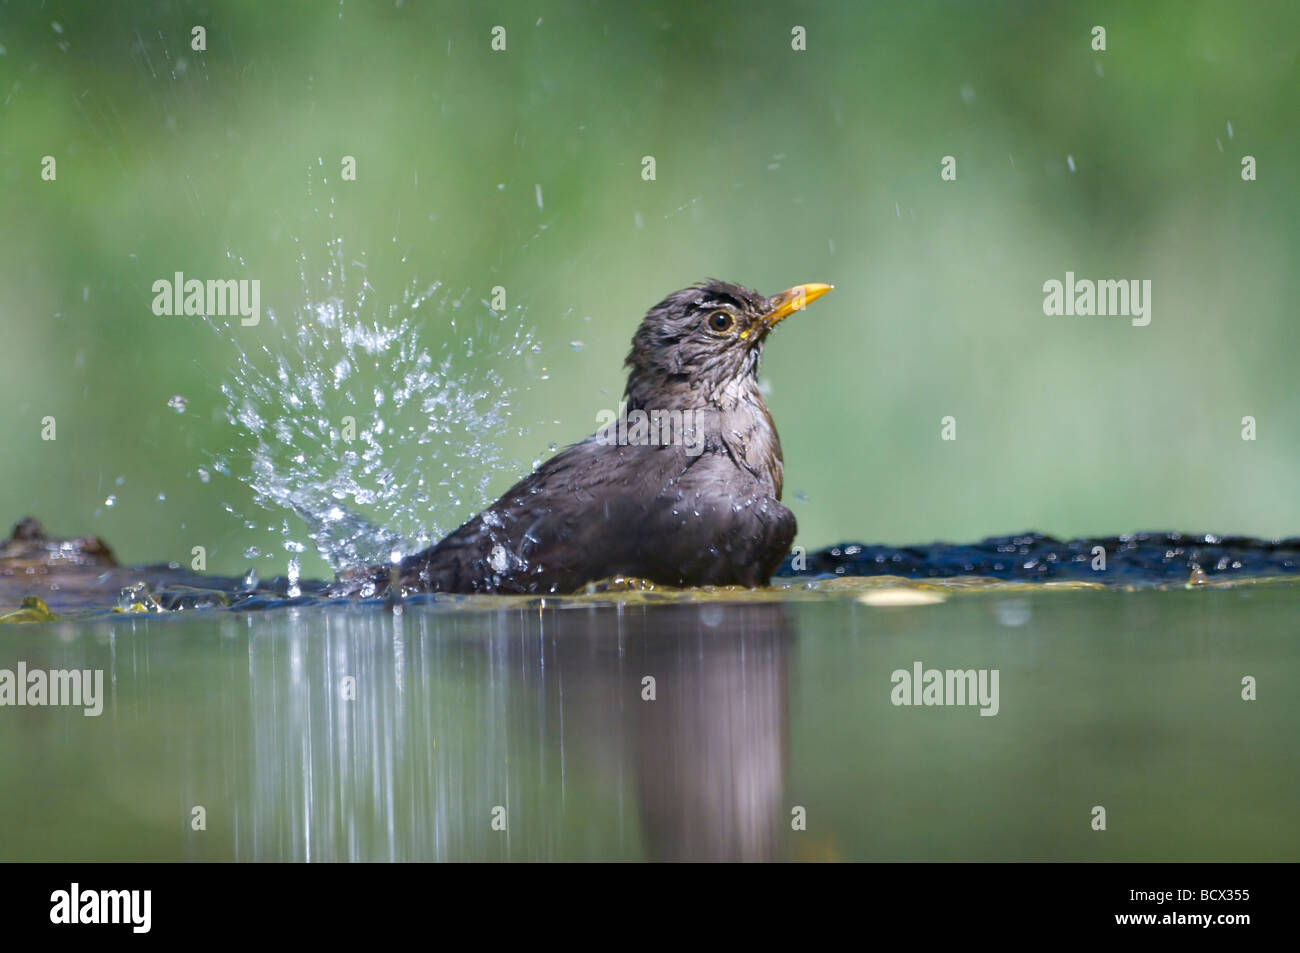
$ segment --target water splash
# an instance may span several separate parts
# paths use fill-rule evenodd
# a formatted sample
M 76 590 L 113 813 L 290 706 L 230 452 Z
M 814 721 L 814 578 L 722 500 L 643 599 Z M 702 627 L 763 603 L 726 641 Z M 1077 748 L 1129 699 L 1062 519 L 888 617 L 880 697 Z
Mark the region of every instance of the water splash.
M 384 299 L 367 280 L 365 260 L 346 262 L 340 238 L 328 244 L 329 265 L 313 294 L 305 257 L 300 257 L 304 305 L 285 319 L 268 310 L 258 344 L 240 352 L 231 378 L 222 385 L 227 420 L 241 433 L 243 446 L 214 461 L 215 468 L 226 472 L 232 460 L 247 458 L 247 471 L 232 474 L 250 487 L 258 505 L 278 515 L 293 578 L 303 546 L 293 516 L 305 524 L 305 537 L 333 569 L 394 560 L 443 536 L 469 508 L 486 506 L 491 478 L 502 469 L 519 469 L 517 461 L 503 459 L 499 438 L 528 432 L 513 421 L 512 407 L 529 378 L 522 364 L 537 346 L 519 308 L 498 313 L 485 304 L 468 306 L 439 283 L 406 286 L 395 301 Z M 238 344 L 244 335 L 209 318 L 219 335 Z

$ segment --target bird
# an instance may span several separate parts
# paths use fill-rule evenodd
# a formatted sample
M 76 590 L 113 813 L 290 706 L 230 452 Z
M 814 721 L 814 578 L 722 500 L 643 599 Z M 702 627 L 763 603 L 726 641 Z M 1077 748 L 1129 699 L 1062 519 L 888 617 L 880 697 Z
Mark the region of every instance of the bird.
M 730 282 L 710 278 L 666 296 L 646 313 L 632 339 L 625 393 L 618 412 L 608 411 L 598 432 L 547 459 L 484 510 L 432 546 L 392 564 L 344 572 L 335 587 L 336 594 L 374 596 L 398 593 L 570 594 L 598 581 L 620 578 L 673 587 L 767 585 L 796 538 L 796 516 L 781 502 L 784 464 L 779 437 L 756 378 L 765 342 L 777 324 L 834 288 L 822 283 L 797 285 L 770 297 Z

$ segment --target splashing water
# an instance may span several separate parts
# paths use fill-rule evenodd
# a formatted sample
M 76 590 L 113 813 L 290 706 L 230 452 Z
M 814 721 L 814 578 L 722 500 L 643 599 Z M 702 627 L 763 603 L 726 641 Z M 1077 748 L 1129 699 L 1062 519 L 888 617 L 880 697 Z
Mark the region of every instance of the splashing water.
M 287 321 L 267 311 L 262 343 L 240 353 L 232 378 L 222 385 L 227 420 L 245 436 L 249 449 L 233 448 L 230 459 L 248 456 L 248 472 L 232 474 L 252 488 L 256 503 L 282 517 L 286 510 L 306 524 L 306 537 L 333 569 L 396 560 L 444 535 L 467 505 L 480 508 L 490 502 L 488 487 L 497 471 L 519 469 L 518 461 L 504 460 L 497 438 L 527 433 L 527 427 L 512 426 L 512 402 L 525 388 L 507 384 L 504 370 L 535 353 L 534 336 L 518 308 L 499 313 L 484 305 L 472 312 L 440 284 L 407 286 L 396 303 L 384 304 L 365 276 L 365 261 L 344 263 L 341 239 L 329 244 L 330 265 L 322 294 L 310 293 L 305 259 L 301 258 L 305 304 Z M 285 518 L 280 528 L 289 562 L 290 586 L 296 585 L 302 545 Z M 235 341 L 239 331 L 207 321 L 223 337 Z M 432 348 L 422 342 L 422 334 L 442 338 Z M 522 365 L 510 379 L 528 380 Z M 218 457 L 214 467 L 224 472 L 230 464 Z M 347 272 L 361 272 L 350 286 Z

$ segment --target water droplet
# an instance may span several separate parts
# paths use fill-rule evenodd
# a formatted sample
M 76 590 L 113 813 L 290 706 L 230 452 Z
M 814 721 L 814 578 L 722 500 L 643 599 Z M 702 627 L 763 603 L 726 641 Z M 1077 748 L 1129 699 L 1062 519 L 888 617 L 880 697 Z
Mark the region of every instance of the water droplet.
M 580 351 L 584 348 L 584 343 L 578 340 L 574 340 L 570 342 L 570 348 L 575 351 Z
M 1075 161 L 1072 155 L 1067 155 L 1067 165 L 1070 172 L 1073 173 L 1076 171 Z
M 111 508 L 111 507 L 115 506 L 117 499 L 116 495 L 110 495 L 104 500 L 104 505 Z
M 250 568 L 241 581 L 244 588 L 250 590 L 255 588 L 258 583 L 258 575 L 255 569 Z
M 167 402 L 169 407 L 177 413 L 181 414 L 185 412 L 187 408 L 187 399 L 181 395 L 174 395 Z
M 146 605 L 149 593 L 149 585 L 143 581 L 121 588 L 118 600 L 118 608 L 124 611 L 130 611 L 138 605 Z
M 1010 627 L 1017 627 L 1022 626 L 1029 622 L 1032 614 L 1030 603 L 1025 600 L 1014 599 L 997 602 L 994 607 L 994 613 L 1000 624 Z
M 207 484 L 210 480 L 210 474 L 205 468 L 198 468 L 196 472 L 201 483 Z
M 809 499 L 808 495 L 802 491 L 798 491 L 795 495 L 796 502 L 801 503 L 807 503 Z

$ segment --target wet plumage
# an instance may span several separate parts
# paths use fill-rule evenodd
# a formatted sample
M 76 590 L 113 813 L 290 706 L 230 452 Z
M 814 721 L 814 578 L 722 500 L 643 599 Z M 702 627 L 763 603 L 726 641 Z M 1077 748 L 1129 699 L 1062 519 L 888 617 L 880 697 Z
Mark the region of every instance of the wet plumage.
M 668 585 L 767 585 L 796 535 L 796 517 L 781 503 L 783 461 L 777 432 L 757 386 L 757 372 L 765 339 L 777 322 L 830 289 L 824 285 L 803 285 L 769 298 L 734 284 L 713 280 L 671 294 L 649 311 L 636 332 L 629 355 L 624 430 L 632 439 L 619 446 L 617 423 L 556 454 L 506 492 L 499 500 L 431 547 L 397 564 L 346 575 L 341 581 L 349 591 L 381 591 L 393 578 L 407 591 L 534 593 L 571 592 L 590 582 L 622 575 Z M 635 425 L 639 412 L 684 423 L 654 444 Z

